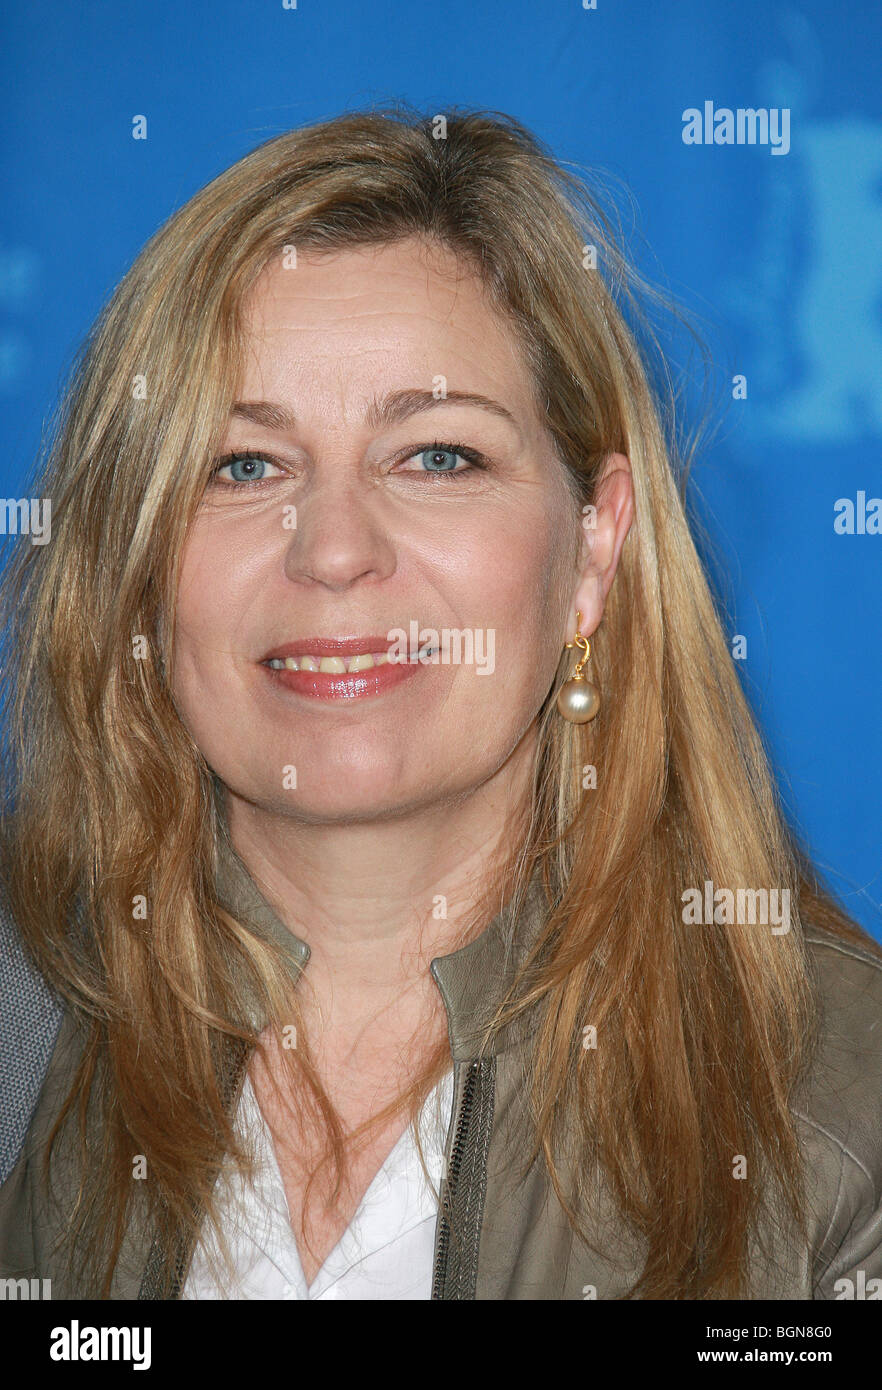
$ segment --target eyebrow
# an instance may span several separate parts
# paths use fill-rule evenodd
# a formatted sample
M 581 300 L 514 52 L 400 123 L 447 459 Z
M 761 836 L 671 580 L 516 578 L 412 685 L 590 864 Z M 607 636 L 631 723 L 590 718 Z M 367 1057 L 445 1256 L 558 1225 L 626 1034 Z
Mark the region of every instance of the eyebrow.
M 429 390 L 410 388 L 391 392 L 382 398 L 373 398 L 365 414 L 365 421 L 373 430 L 393 425 L 419 412 L 439 407 L 453 405 L 470 405 L 480 408 L 505 420 L 519 432 L 519 427 L 513 415 L 503 406 L 492 399 L 479 394 L 461 391 L 448 391 L 445 397 L 438 398 Z M 283 405 L 267 401 L 236 402 L 231 409 L 231 418 L 241 418 L 271 430 L 293 432 L 297 426 L 296 416 Z

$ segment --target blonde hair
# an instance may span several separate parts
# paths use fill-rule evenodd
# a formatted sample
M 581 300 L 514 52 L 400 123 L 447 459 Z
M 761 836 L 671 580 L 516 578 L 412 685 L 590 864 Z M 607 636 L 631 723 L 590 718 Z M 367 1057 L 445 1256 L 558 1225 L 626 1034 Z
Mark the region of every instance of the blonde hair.
M 539 716 L 534 796 L 508 872 L 517 904 L 534 874 L 542 874 L 553 910 L 506 1006 L 506 1017 L 536 1006 L 542 1017 L 523 1075 L 534 1123 L 531 1159 L 541 1152 L 561 1203 L 588 1240 L 591 1184 L 604 1172 L 626 1223 L 646 1241 L 647 1263 L 631 1295 L 665 1298 L 737 1295 L 746 1288 L 748 1239 L 775 1187 L 800 1222 L 802 1175 L 788 1099 L 810 1056 L 815 1010 L 801 925 L 804 916 L 867 942 L 826 896 L 790 837 L 687 522 L 668 429 L 635 334 L 640 288 L 597 200 L 516 121 L 499 113 L 453 112 L 445 126 L 401 109 L 347 115 L 269 140 L 212 181 L 155 233 L 103 309 L 74 367 L 38 489 L 53 500 L 52 545 L 18 550 L 4 577 L 12 789 L 4 878 L 13 912 L 40 968 L 83 1022 L 87 1046 L 57 1131 L 78 1116 L 83 1176 L 69 1231 L 84 1286 L 107 1296 L 124 1233 L 140 1203 L 166 1243 L 195 1238 L 202 1217 L 216 1225 L 214 1181 L 226 1153 L 248 1164 L 234 1137 L 223 1080 L 230 1054 L 257 1046 L 240 985 L 246 979 L 277 1027 L 298 1020 L 285 964 L 219 902 L 214 879 L 221 826 L 209 770 L 170 697 L 171 634 L 180 550 L 226 428 L 243 351 L 242 305 L 259 272 L 288 248 L 330 251 L 417 236 L 450 249 L 477 273 L 522 345 L 573 493 L 574 535 L 609 453 L 630 458 L 637 514 L 591 655 L 604 704 L 592 725 L 569 726 L 555 713 L 554 695 L 570 664 L 566 652 Z M 710 878 L 714 884 L 790 887 L 795 907 L 791 932 L 683 927 L 681 894 Z M 323 1124 L 340 1185 L 350 1142 L 319 1082 L 305 1040 L 284 1055 L 301 1085 L 303 1113 Z M 396 1102 L 413 1113 L 451 1060 L 445 1043 Z M 87 1155 L 86 1102 L 106 1141 Z M 744 1154 L 754 1182 L 731 1181 L 734 1153 Z M 132 1153 L 144 1154 L 151 1182 L 132 1183 Z M 132 921 L 132 900 L 145 894 L 149 921 Z M 597 789 L 583 793 L 583 765 L 598 768 Z M 595 1051 L 580 1046 L 586 1023 L 603 1039 Z M 135 638 L 146 638 L 147 660 L 132 659 Z M 568 1180 L 562 1155 L 573 1144 L 577 1158 Z M 599 269 L 583 264 L 587 244 L 597 247 Z

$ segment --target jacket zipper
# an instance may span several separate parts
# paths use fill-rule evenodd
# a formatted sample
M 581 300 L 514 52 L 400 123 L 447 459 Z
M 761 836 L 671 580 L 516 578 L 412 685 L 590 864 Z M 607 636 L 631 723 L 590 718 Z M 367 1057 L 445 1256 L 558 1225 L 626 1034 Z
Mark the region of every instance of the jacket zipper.
M 249 1057 L 249 1048 L 233 1043 L 224 1084 L 225 1103 L 235 1116 L 245 1079 Z M 160 1287 L 169 1256 L 162 1246 L 159 1237 L 155 1236 L 151 1245 L 147 1263 L 137 1296 L 138 1300 L 152 1300 L 160 1298 Z M 189 1243 L 178 1238 L 174 1255 L 174 1276 L 166 1297 L 171 1300 L 179 1300 L 183 1292 L 198 1239 L 198 1235 L 191 1237 Z M 197 1216 L 201 1218 L 203 1208 L 200 1204 Z
M 486 1168 L 495 1099 L 495 1056 L 484 1059 L 474 1059 L 468 1063 L 445 1176 L 442 1185 L 431 1299 L 436 1300 L 474 1300 L 477 1277 L 478 1253 L 486 1183 Z M 138 1299 L 157 1298 L 157 1286 L 164 1259 L 158 1242 L 154 1240 Z M 175 1275 L 168 1297 L 180 1299 L 193 1250 L 179 1244 L 177 1252 Z M 236 1084 L 245 1078 L 241 1062 L 235 1069 L 231 1088 L 235 1097 L 238 1089 Z M 458 1225 L 457 1244 L 451 1264 L 452 1220 Z M 462 1063 L 455 1063 L 455 1079 L 457 1083 Z
M 481 1223 L 483 1215 L 487 1161 L 495 1097 L 495 1057 L 475 1059 L 468 1063 L 445 1177 L 442 1184 L 432 1289 L 432 1300 L 469 1300 L 475 1297 Z M 457 1225 L 456 1242 L 454 1246 L 452 1226 Z

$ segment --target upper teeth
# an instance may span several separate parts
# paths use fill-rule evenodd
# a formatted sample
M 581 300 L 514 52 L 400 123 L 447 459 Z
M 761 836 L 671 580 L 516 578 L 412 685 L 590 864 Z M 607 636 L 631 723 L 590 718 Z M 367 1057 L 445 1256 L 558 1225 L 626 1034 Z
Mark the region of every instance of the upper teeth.
M 268 663 L 271 668 L 340 674 L 363 671 L 385 663 L 389 661 L 388 651 L 378 653 L 360 653 L 348 657 L 303 655 L 299 657 L 273 658 Z M 431 655 L 434 649 L 427 645 L 420 649 L 418 655 L 423 656 Z
M 269 665 L 274 669 L 302 670 L 313 672 L 339 673 L 355 672 L 372 668 L 388 661 L 388 653 L 360 653 L 347 658 L 335 656 L 321 656 L 305 655 L 298 657 L 277 658 L 270 660 Z

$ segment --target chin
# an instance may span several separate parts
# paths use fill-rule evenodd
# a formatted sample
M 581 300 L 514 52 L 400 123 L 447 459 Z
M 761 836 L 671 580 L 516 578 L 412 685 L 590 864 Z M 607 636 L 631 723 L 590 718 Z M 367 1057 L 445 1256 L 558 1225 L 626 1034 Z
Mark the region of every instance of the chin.
M 286 798 L 280 796 L 276 787 L 246 798 L 260 808 L 280 817 L 315 825 L 327 824 L 368 823 L 409 814 L 423 802 L 426 793 L 407 796 L 400 785 L 392 787 L 386 777 L 374 779 L 368 785 L 314 786 L 308 790 L 291 790 Z
M 352 818 L 371 819 L 421 802 L 426 794 L 426 760 L 421 749 L 414 750 L 413 758 L 403 759 L 401 745 L 381 756 L 375 747 L 370 754 L 350 743 L 348 747 L 294 748 L 275 754 L 261 748 L 258 761 L 243 760 L 238 767 L 215 768 L 217 774 L 236 797 L 274 815 L 315 822 Z

